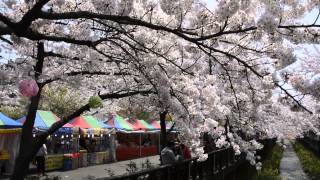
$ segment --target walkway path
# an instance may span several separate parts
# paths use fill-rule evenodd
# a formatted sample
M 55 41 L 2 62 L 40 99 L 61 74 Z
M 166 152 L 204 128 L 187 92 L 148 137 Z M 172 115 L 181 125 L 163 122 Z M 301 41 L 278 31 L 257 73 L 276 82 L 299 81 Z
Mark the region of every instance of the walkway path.
M 282 179 L 283 180 L 308 180 L 308 178 L 306 174 L 304 172 L 302 168 L 299 160 L 290 142 L 286 142 L 287 146 L 287 147 L 284 151 L 283 156 L 281 160 L 280 167 L 280 175 Z
M 50 176 L 57 176 L 61 177 L 61 180 L 85 180 L 99 178 L 110 177 L 110 173 L 108 173 L 108 171 L 112 172 L 116 176 L 126 174 L 128 166 L 126 165 L 130 163 L 130 160 L 126 161 L 123 161 L 107 164 L 92 166 L 81 168 L 75 170 L 67 171 L 58 171 L 48 172 L 47 174 Z M 159 156 L 157 155 L 158 156 L 153 156 L 137 159 L 132 160 L 137 166 L 140 170 L 141 164 L 146 162 L 147 158 L 150 161 L 153 166 L 159 166 L 160 162 L 159 160 Z M 0 179 L 8 180 L 8 177 L 0 177 Z M 45 177 L 41 177 L 41 179 L 45 179 Z M 32 176 L 37 176 L 35 175 L 29 175 Z
M 70 171 L 61 172 L 59 171 L 47 173 L 50 177 L 52 175 L 56 175 L 61 176 L 62 180 L 75 180 L 88 179 L 88 177 L 101 178 L 105 177 L 109 177 L 110 175 L 108 172 L 109 169 L 115 175 L 122 175 L 128 172 L 125 170 L 129 167 L 126 165 L 130 163 L 130 161 L 121 161 L 115 163 L 99 165 L 95 166 L 91 166 Z M 141 164 L 146 162 L 147 159 L 149 159 L 153 166 L 157 166 L 160 164 L 159 157 L 160 156 L 153 156 L 149 157 L 143 158 L 132 160 L 132 161 L 136 163 L 139 168 L 141 168 Z

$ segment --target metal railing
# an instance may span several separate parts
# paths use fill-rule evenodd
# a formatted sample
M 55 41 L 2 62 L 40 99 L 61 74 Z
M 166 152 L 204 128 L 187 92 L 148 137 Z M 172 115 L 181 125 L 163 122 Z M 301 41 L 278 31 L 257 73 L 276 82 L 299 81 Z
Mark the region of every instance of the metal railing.
M 308 136 L 303 136 L 305 137 L 297 140 L 299 141 L 306 147 L 311 150 L 319 157 L 320 157 L 320 141 L 318 136 L 312 136 L 314 137 Z
M 195 180 L 200 180 L 217 177 L 222 177 L 228 173 L 234 170 L 245 159 L 243 154 L 238 156 L 234 155 L 233 149 L 229 148 L 221 149 L 208 153 L 208 157 L 206 161 L 201 162 L 196 158 L 191 159 L 187 160 L 171 165 L 166 165 L 142 171 L 127 175 L 114 177 L 104 178 L 99 179 L 101 180 L 186 180 L 190 179 Z

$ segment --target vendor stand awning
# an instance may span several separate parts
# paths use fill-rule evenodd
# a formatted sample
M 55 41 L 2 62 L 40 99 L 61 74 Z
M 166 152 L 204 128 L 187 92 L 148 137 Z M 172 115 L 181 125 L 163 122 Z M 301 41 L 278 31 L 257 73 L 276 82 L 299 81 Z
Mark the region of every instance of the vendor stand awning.
M 153 131 L 158 129 L 154 127 L 150 124 L 143 120 L 135 120 L 133 124 L 137 129 L 138 127 L 138 130 L 149 131 Z
M 111 128 L 110 126 L 101 122 L 92 116 L 80 116 L 75 118 L 69 123 L 73 126 L 82 128 L 87 129 L 98 129 Z
M 139 129 L 139 128 L 136 127 L 127 121 L 123 119 L 124 118 L 118 115 L 113 115 L 104 123 L 118 130 L 127 131 L 135 131 Z
M 6 116 L 2 113 L 0 111 L 0 128 L 13 128 L 22 127 L 22 124 L 20 122 L 16 122 L 16 121 Z
M 157 130 L 160 130 L 161 128 L 160 121 L 154 121 L 150 124 Z M 167 130 L 171 129 L 172 125 L 173 127 L 173 122 L 171 121 L 166 121 L 166 128 Z
M 111 128 L 110 126 L 103 123 L 92 116 L 81 116 L 74 118 L 70 123 L 71 125 L 75 127 L 79 127 L 81 132 L 80 134 L 87 135 L 87 134 L 96 135 L 106 134 L 115 133 L 112 131 L 106 130 Z
M 34 125 L 35 128 L 43 129 L 47 129 L 51 127 L 54 123 L 60 120 L 57 116 L 50 111 L 47 111 L 37 110 Z M 23 117 L 17 120 L 18 122 L 23 123 L 25 122 L 26 118 L 26 116 Z M 72 127 L 72 126 L 68 123 L 63 126 L 65 128 Z

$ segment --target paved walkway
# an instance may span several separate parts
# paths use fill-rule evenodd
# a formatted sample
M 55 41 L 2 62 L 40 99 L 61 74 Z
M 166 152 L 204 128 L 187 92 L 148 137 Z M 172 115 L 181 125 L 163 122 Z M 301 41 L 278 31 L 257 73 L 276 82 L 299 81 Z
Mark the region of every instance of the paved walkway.
M 91 179 L 87 177 L 98 178 L 108 177 L 110 176 L 110 172 L 117 176 L 118 175 L 122 175 L 127 173 L 128 164 L 130 163 L 130 159 L 129 161 L 122 161 L 114 163 L 94 166 L 84 167 L 86 168 L 80 168 L 75 170 L 62 172 L 58 171 L 48 173 L 49 176 L 53 175 L 57 175 L 61 177 L 62 179 L 63 180 L 72 180 Z M 135 162 L 139 169 L 141 168 L 141 164 L 146 162 L 147 158 L 150 161 L 153 166 L 157 166 L 160 164 L 159 157 L 160 156 L 152 156 L 133 160 L 131 161 Z
M 287 146 L 287 147 L 284 151 L 283 156 L 281 160 L 280 167 L 280 175 L 282 179 L 283 180 L 308 180 L 308 178 L 306 174 L 304 172 L 302 168 L 299 160 L 290 142 L 286 142 Z
M 47 174 L 50 176 L 57 176 L 61 177 L 61 180 L 85 180 L 99 178 L 110 177 L 111 172 L 114 176 L 123 175 L 127 173 L 128 164 L 131 162 L 130 161 L 134 162 L 137 166 L 138 169 L 141 169 L 141 165 L 147 161 L 147 159 L 149 160 L 152 166 L 160 166 L 159 155 L 156 156 L 151 156 L 143 158 L 125 161 L 123 161 L 107 164 L 92 166 L 81 168 L 75 170 L 67 171 L 58 171 L 48 172 Z M 0 179 L 4 179 L 6 180 L 10 177 L 0 177 Z M 31 175 L 30 179 L 33 176 L 37 176 L 35 175 Z M 41 179 L 45 179 L 45 177 L 41 177 Z

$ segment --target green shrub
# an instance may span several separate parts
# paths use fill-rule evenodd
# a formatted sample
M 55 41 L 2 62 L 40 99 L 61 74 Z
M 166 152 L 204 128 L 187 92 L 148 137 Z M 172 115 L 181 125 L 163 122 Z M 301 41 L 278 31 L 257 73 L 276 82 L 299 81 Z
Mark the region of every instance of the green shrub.
M 276 145 L 272 148 L 272 151 L 267 155 L 266 160 L 265 159 L 262 163 L 262 168 L 253 179 L 256 180 L 278 180 L 282 179 L 279 177 L 280 172 L 279 167 L 280 169 L 280 164 L 283 152 L 283 150 L 280 146 Z
M 300 143 L 296 142 L 293 146 L 294 150 L 295 150 L 305 172 L 309 177 L 312 180 L 319 180 L 320 178 L 320 160 L 315 154 L 308 150 Z

